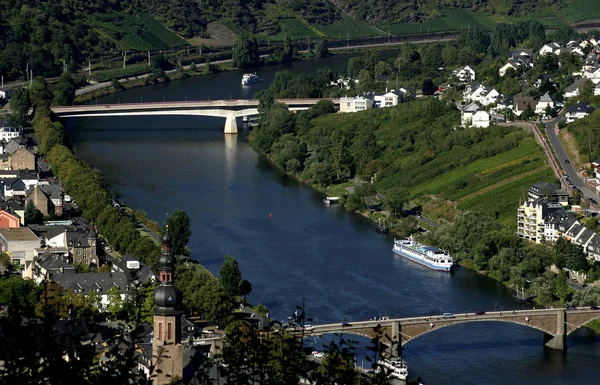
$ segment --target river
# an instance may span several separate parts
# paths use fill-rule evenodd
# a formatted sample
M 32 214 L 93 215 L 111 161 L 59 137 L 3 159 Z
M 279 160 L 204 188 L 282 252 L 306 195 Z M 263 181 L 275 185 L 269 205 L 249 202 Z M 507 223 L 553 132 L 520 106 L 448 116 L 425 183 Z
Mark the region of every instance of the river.
M 192 117 L 123 117 L 119 118 L 82 118 L 67 120 L 67 128 L 77 156 L 103 171 L 109 188 L 117 190 L 125 204 L 146 211 L 150 217 L 160 222 L 176 208 L 183 208 L 191 218 L 192 236 L 189 246 L 195 259 L 216 274 L 225 254 L 232 254 L 239 262 L 243 276 L 254 285 L 249 301 L 268 305 L 272 318 L 285 320 L 304 299 L 307 314 L 316 323 L 365 320 L 375 317 L 412 316 L 456 312 L 515 308 L 510 291 L 497 282 L 461 268 L 450 274 L 430 271 L 391 253 L 393 238 L 375 233 L 373 224 L 364 218 L 336 206 L 325 206 L 320 195 L 283 174 L 252 150 L 245 135 L 223 136 L 223 120 Z M 430 384 L 536 384 L 597 383 L 592 370 L 600 354 L 599 338 L 583 329 L 568 338 L 569 352 L 565 353 L 543 349 L 541 332 L 511 324 L 493 323 L 472 323 L 447 328 L 422 336 L 406 345 L 403 354 L 409 365 L 411 377 L 421 376 Z M 310 73 L 323 66 L 338 70 L 346 64 L 347 57 L 335 57 L 262 68 L 258 73 L 264 81 L 246 88 L 240 85 L 241 72 L 229 72 L 126 91 L 99 99 L 98 103 L 251 97 L 256 91 L 267 88 L 277 70 L 288 69 Z

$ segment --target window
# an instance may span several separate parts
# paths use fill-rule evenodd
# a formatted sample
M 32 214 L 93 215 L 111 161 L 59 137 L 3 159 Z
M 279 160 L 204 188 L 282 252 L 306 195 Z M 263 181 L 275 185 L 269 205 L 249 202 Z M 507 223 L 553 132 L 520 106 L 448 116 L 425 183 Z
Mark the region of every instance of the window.
M 170 321 L 167 326 L 167 339 L 170 340 L 172 339 L 172 324 Z
M 162 334 L 162 324 L 163 323 L 159 322 L 158 327 L 158 332 L 157 339 L 160 340 L 161 340 Z

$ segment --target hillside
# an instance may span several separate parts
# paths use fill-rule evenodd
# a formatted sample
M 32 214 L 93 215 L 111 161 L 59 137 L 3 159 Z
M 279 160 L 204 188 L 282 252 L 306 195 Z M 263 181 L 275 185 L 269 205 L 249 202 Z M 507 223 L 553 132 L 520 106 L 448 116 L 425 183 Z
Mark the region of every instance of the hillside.
M 330 114 L 319 117 L 319 110 L 299 113 L 296 118 L 289 118 L 275 106 L 268 114 L 264 124 L 253 133 L 252 142 L 257 149 L 270 154 L 274 161 L 285 170 L 317 185 L 328 187 L 331 194 L 344 194 L 344 187 L 354 186 L 354 182 L 343 182 L 356 176 L 364 180 L 374 179 L 374 190 L 365 192 L 365 198 L 378 192 L 385 195 L 398 188 L 406 189 L 413 207 L 422 204 L 424 215 L 451 220 L 455 214 L 465 210 L 479 211 L 497 218 L 501 223 L 514 227 L 516 223 L 516 209 L 530 185 L 538 181 L 554 181 L 555 177 L 545 162 L 543 151 L 535 142 L 532 135 L 515 128 L 505 127 L 491 127 L 483 129 L 454 129 L 459 120 L 458 111 L 432 98 L 407 103 L 391 108 L 374 109 L 354 114 Z M 369 199 L 349 203 L 360 211 L 364 210 Z
M 489 28 L 500 22 L 535 19 L 549 26 L 569 24 L 586 19 L 600 18 L 600 9 L 594 0 L 567 0 L 563 1 L 543 0 L 475 0 L 398 0 L 213 0 L 206 2 L 187 0 L 160 2 L 155 0 L 135 1 L 94 0 L 86 2 L 70 2 L 63 0 L 0 0 L 0 71 L 7 80 L 25 78 L 25 68 L 33 69 L 34 73 L 47 76 L 59 74 L 63 69 L 63 60 L 69 69 L 85 67 L 88 61 L 98 62 L 109 57 L 118 58 L 122 51 L 135 51 L 158 50 L 193 44 L 217 45 L 230 44 L 242 33 L 252 34 L 262 43 L 283 41 L 287 37 L 303 41 L 307 38 L 322 39 L 352 39 L 365 37 L 466 30 L 478 26 Z

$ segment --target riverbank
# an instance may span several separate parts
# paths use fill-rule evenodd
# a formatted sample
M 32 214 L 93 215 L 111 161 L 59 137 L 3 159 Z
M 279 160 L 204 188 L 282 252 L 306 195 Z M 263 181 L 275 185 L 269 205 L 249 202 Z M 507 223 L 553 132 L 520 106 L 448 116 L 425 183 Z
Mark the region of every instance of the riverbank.
M 107 81 L 91 85 L 81 88 L 76 91 L 75 103 L 79 104 L 86 103 L 98 98 L 127 90 L 166 82 L 236 70 L 231 64 L 231 59 L 210 62 L 211 70 L 205 71 L 206 63 L 198 63 L 194 64 L 196 70 L 192 72 L 191 65 L 180 66 L 179 69 L 165 71 L 166 79 L 157 79 L 150 82 L 148 80 L 151 75 L 150 70 L 146 73 L 128 77 L 117 79 L 120 85 L 119 87 L 114 87 L 114 81 Z M 386 51 L 397 50 L 401 45 L 407 43 L 402 41 L 342 47 L 333 47 L 328 49 L 330 56 L 345 55 L 349 55 L 359 53 L 377 51 Z M 411 41 L 411 44 L 435 44 L 448 42 L 456 39 L 457 36 Z M 305 50 L 296 51 L 301 56 L 295 61 L 308 61 L 317 58 L 312 52 Z M 282 64 L 274 61 L 265 61 L 264 67 Z M 266 59 L 270 55 L 260 55 L 261 59 Z M 121 70 L 116 69 L 115 73 Z

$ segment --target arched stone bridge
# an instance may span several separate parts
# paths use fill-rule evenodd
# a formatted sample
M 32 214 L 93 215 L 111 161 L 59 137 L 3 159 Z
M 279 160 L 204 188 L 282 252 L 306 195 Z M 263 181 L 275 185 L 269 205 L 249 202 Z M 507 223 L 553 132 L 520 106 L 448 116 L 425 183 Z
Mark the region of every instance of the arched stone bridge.
M 240 100 L 187 101 L 106 104 L 65 106 L 52 106 L 53 113 L 62 118 L 79 117 L 110 116 L 135 116 L 166 115 L 186 115 L 220 117 L 226 118 L 224 133 L 229 134 L 238 134 L 236 119 L 238 117 L 257 115 L 258 111 L 259 101 L 255 99 L 242 99 Z M 320 99 L 316 98 L 299 99 L 277 99 L 276 102 L 286 104 L 291 111 L 304 110 L 309 108 L 321 100 L 331 100 L 334 104 L 339 105 L 339 99 L 333 98 Z
M 483 315 L 478 315 L 471 313 L 454 314 L 454 318 L 445 318 L 438 316 L 417 317 L 341 323 L 318 325 L 304 330 L 304 336 L 338 333 L 351 334 L 372 338 L 376 335 L 374 329 L 380 324 L 383 334 L 381 342 L 391 347 L 391 354 L 398 355 L 399 347 L 424 334 L 453 325 L 469 322 L 505 322 L 517 324 L 536 329 L 544 332 L 544 342 L 549 348 L 561 350 L 566 349 L 566 336 L 588 323 L 600 317 L 600 310 L 591 310 L 587 308 L 578 308 L 573 310 L 557 309 L 548 309 L 489 312 Z M 298 335 L 303 332 L 297 329 L 294 334 Z

